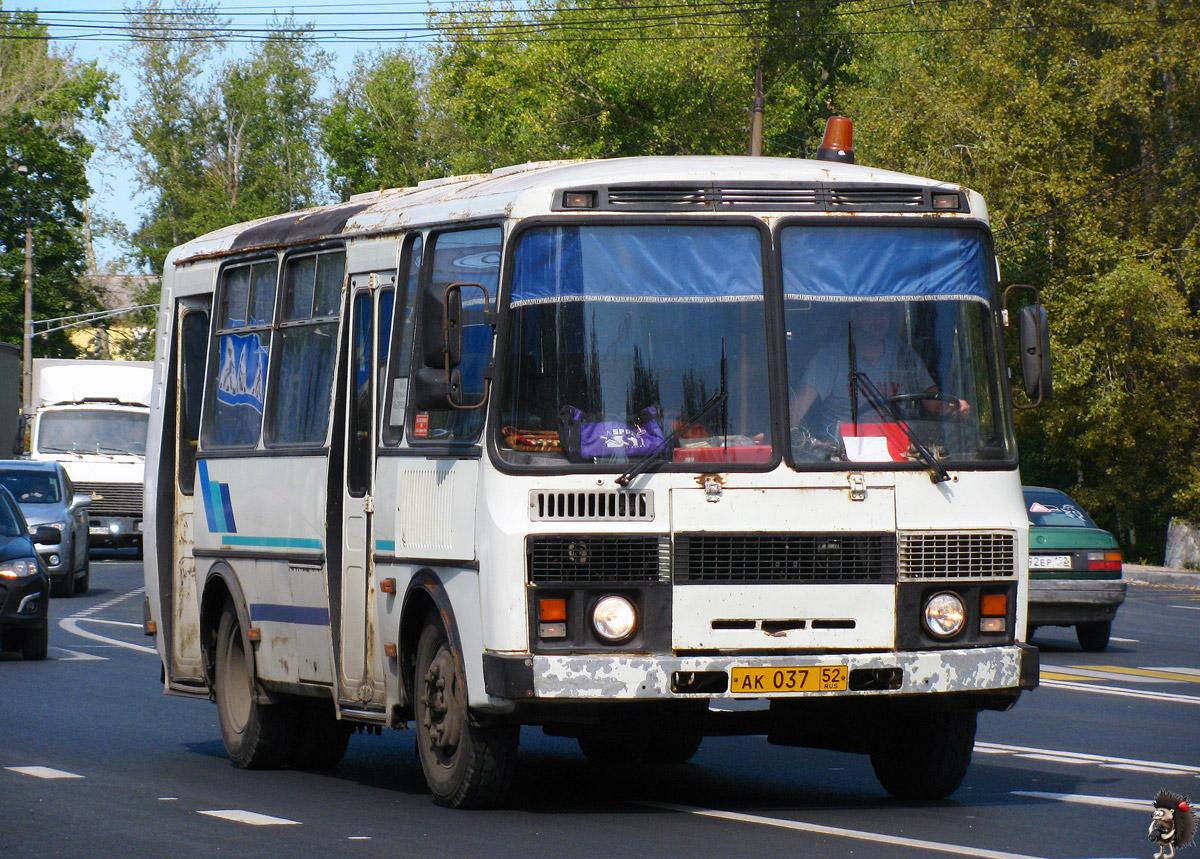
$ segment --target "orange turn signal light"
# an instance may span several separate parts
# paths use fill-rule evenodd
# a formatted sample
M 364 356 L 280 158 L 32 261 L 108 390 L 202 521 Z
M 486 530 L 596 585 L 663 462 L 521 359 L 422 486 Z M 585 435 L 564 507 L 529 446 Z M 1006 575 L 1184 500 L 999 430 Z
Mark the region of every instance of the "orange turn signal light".
M 980 615 L 986 617 L 1002 617 L 1007 615 L 1007 594 L 983 594 L 980 600 Z
M 563 622 L 567 620 L 567 602 L 565 598 L 546 598 L 538 600 L 538 617 L 540 622 Z

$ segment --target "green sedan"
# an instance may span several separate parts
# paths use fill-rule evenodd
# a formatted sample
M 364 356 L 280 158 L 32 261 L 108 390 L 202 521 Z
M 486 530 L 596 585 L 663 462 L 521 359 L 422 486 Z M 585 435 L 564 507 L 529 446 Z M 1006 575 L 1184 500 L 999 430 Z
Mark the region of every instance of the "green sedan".
M 1087 651 L 1103 651 L 1107 646 L 1115 613 L 1125 598 L 1126 584 L 1122 579 L 1122 555 L 1113 534 L 1098 527 L 1083 509 L 1066 494 L 1054 489 L 1027 486 L 1023 488 L 1030 523 L 1029 558 L 1030 589 L 1028 630 L 1030 637 L 1038 626 L 1074 626 L 1080 646 Z

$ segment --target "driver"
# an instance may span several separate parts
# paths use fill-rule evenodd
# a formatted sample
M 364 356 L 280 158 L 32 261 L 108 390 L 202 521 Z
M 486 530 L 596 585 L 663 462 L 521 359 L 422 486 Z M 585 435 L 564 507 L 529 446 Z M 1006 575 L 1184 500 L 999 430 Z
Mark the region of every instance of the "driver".
M 904 394 L 929 393 L 934 399 L 921 401 L 925 410 L 933 416 L 964 418 L 971 409 L 964 399 L 938 398 L 938 389 L 925 365 L 910 346 L 892 334 L 893 313 L 885 303 L 857 303 L 851 310 L 850 321 L 853 334 L 856 370 L 870 380 L 885 398 Z M 835 426 L 852 421 L 848 336 L 844 335 L 825 344 L 812 357 L 797 386 L 793 388 L 790 404 L 791 426 L 800 426 L 816 402 L 817 406 L 811 426 Z M 856 385 L 858 422 L 873 422 L 883 419 L 870 404 L 861 385 Z

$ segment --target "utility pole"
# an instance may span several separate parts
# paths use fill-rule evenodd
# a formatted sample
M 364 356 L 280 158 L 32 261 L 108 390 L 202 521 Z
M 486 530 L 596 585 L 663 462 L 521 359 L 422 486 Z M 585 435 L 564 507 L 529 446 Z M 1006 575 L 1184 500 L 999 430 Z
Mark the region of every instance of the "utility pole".
M 32 354 L 33 320 L 32 300 L 33 294 L 33 253 L 32 230 L 29 209 L 29 170 L 27 165 L 22 164 L 17 166 L 17 171 L 23 178 L 25 243 L 24 296 L 23 376 L 22 380 L 23 398 L 23 414 L 28 421 L 32 413 Z

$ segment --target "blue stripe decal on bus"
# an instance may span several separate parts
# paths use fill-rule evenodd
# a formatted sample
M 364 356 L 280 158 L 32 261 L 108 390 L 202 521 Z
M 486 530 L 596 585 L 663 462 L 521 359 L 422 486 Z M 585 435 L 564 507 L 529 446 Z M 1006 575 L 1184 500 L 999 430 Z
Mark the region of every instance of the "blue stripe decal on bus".
M 225 527 L 221 530 L 236 533 L 237 529 L 233 514 L 228 484 L 217 484 L 220 488 L 220 495 L 222 503 L 222 509 Z
M 394 540 L 376 540 L 376 551 L 394 552 L 396 548 L 396 544 Z
M 330 626 L 330 621 L 329 609 L 321 607 L 309 607 L 275 604 L 251 604 L 250 609 L 251 621 L 282 622 L 304 625 Z
M 210 532 L 215 532 L 219 530 L 216 526 L 211 494 L 210 493 L 210 485 L 207 464 L 203 459 L 198 462 L 198 474 L 200 481 L 200 493 L 203 498 L 207 524 Z
M 306 549 L 320 551 L 324 548 L 319 539 L 299 538 L 246 536 L 227 534 L 222 536 L 222 543 L 227 546 L 234 546 L 265 548 Z

